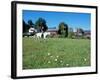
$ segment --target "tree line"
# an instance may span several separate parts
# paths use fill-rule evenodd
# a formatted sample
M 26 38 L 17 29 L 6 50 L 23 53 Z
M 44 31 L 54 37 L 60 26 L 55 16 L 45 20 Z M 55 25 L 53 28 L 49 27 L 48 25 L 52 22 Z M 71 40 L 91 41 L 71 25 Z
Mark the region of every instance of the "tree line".
M 29 28 L 33 27 L 34 28 L 38 30 L 38 32 L 42 32 L 41 31 L 45 32 L 48 28 L 47 23 L 46 25 L 46 20 L 42 18 L 40 18 L 34 23 L 33 24 L 32 20 L 28 20 L 27 24 L 23 19 L 23 33 L 28 32 Z
M 46 20 L 42 18 L 38 18 L 36 22 L 34 23 L 33 24 L 32 20 L 28 20 L 27 24 L 23 19 L 23 33 L 28 32 L 29 28 L 33 27 L 34 28 L 39 32 L 43 32 L 47 31 L 48 28 Z M 62 36 L 63 37 L 67 37 L 68 35 L 68 25 L 66 23 L 62 22 L 61 23 L 60 22 L 58 26 L 59 30 L 58 28 L 58 34 Z
M 31 29 L 31 27 L 36 29 L 38 33 L 39 32 L 43 32 L 47 31 L 48 27 L 46 20 L 43 18 L 38 18 L 34 24 L 32 20 L 28 20 L 27 23 L 23 20 L 23 33 L 29 32 L 28 31 L 30 27 Z M 73 29 L 71 28 L 69 28 L 68 24 L 67 24 L 64 22 L 60 22 L 58 25 L 58 32 L 56 33 L 58 33 L 60 37 L 67 37 L 72 38 L 74 35 Z M 84 34 L 84 33 L 83 29 L 79 28 L 78 30 L 77 28 L 77 34 L 81 33 Z

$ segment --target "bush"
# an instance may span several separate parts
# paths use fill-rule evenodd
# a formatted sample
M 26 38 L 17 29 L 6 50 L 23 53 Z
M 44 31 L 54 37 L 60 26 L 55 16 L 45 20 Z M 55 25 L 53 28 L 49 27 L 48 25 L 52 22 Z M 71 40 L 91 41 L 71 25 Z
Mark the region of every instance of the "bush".
M 73 38 L 71 39 L 75 38 L 75 36 L 74 32 L 69 32 L 68 34 L 68 38 Z

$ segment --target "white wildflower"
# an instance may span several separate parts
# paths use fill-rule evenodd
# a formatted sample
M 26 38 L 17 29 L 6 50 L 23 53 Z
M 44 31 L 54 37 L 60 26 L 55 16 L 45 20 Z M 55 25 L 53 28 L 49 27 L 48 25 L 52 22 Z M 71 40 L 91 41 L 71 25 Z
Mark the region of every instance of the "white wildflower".
M 69 64 L 66 64 L 66 66 L 69 66 Z
M 51 63 L 49 60 L 48 63 Z
M 50 53 L 47 54 L 50 55 Z
M 88 59 L 84 58 L 84 62 L 85 61 Z
M 54 56 L 49 56 L 52 58 Z
M 55 56 L 58 58 L 60 56 Z
M 57 59 L 54 60 L 57 61 Z

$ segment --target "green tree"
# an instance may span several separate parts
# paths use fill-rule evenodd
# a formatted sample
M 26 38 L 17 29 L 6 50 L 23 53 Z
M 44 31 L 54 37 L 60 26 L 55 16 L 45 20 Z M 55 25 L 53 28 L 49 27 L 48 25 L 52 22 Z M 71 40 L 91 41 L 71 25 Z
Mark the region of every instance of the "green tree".
M 75 36 L 74 32 L 68 32 L 68 36 L 69 38 L 74 39 L 75 37 Z
M 29 27 L 34 27 L 34 22 L 33 24 L 32 20 L 28 20 L 28 23 Z
M 77 28 L 76 35 L 77 38 L 84 38 L 84 30 L 81 28 Z
M 68 37 L 71 38 L 75 38 L 75 35 L 73 31 L 73 28 L 69 28 L 68 31 Z
M 48 28 L 47 23 L 46 25 L 46 20 L 42 18 L 39 18 L 35 23 L 36 28 L 39 32 L 43 32 L 41 31 L 45 32 Z
M 77 28 L 77 35 L 81 34 L 83 37 L 84 33 L 84 30 L 81 28 Z
M 79 30 L 82 34 L 83 35 L 84 35 L 84 31 L 81 27 Z
M 59 34 L 63 37 L 68 37 L 68 25 L 66 23 L 62 22 L 61 22 L 58 27 L 59 29 L 58 30 L 58 34 Z
M 23 19 L 23 33 L 28 32 L 29 26 Z

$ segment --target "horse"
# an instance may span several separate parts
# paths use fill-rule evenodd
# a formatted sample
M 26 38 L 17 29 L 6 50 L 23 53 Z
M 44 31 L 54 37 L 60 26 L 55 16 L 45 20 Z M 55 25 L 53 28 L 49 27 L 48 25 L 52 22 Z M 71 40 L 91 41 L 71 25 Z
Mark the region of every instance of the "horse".
M 37 33 L 35 34 L 36 38 L 41 38 L 42 34 L 43 33 L 38 32 L 40 33 Z
M 44 32 L 44 39 L 48 38 L 46 37 L 50 35 L 50 32 Z
M 42 38 L 46 39 L 49 34 L 50 36 L 50 32 L 43 32 L 45 33 L 40 32 L 38 33 L 37 33 L 34 35 L 38 38 Z

